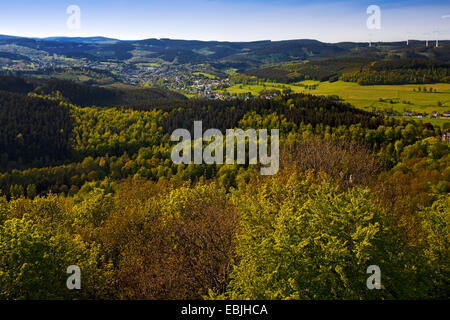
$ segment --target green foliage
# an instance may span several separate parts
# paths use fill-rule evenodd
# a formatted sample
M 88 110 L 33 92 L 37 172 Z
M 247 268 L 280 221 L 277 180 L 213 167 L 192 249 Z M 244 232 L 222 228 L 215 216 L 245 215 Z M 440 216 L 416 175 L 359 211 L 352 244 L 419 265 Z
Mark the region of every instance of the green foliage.
M 83 159 L 88 156 L 99 157 L 107 155 L 112 156 L 121 156 L 126 152 L 133 155 L 138 152 L 140 148 L 158 146 L 161 142 L 162 136 L 160 124 L 166 116 L 160 111 L 138 112 L 140 111 L 109 109 L 81 108 L 74 107 L 72 110 L 72 116 L 75 121 L 75 126 L 73 130 L 73 147 L 75 154 L 74 159 Z
M 0 91 L 0 140 L 0 154 L 7 153 L 7 160 L 11 162 L 14 161 L 16 166 L 33 164 L 38 165 L 48 164 L 52 160 L 61 160 L 68 156 L 70 151 L 70 137 L 72 133 L 72 121 L 70 117 L 69 107 L 61 105 L 56 101 Z M 6 160 L 5 163 L 0 163 L 2 171 L 8 169 L 8 164 Z
M 284 83 L 292 83 L 307 80 L 328 81 L 332 82 L 337 80 L 344 72 L 348 72 L 360 69 L 365 64 L 371 60 L 367 58 L 354 58 L 325 59 L 327 60 L 304 62 L 292 64 L 292 63 L 279 66 L 262 68 L 256 70 L 246 71 L 245 74 L 259 78 Z
M 166 90 L 153 88 L 149 89 L 113 89 L 96 86 L 81 84 L 69 81 L 55 80 L 49 80 L 46 84 L 35 89 L 35 92 L 42 95 L 49 95 L 58 92 L 72 103 L 82 107 L 91 106 L 98 106 L 102 107 L 113 106 L 130 106 L 149 103 L 149 101 L 168 100 L 185 100 L 184 96 L 180 94 Z
M 294 174 L 289 177 L 275 178 L 255 187 L 249 187 L 245 194 L 236 194 L 236 202 L 240 209 L 241 231 L 238 237 L 238 253 L 241 260 L 232 273 L 231 280 L 226 297 L 233 299 L 364 299 L 406 297 L 413 297 L 419 294 L 414 286 L 427 286 L 422 283 L 414 283 L 420 278 L 415 275 L 413 261 L 407 261 L 408 250 L 405 246 L 393 245 L 399 240 L 383 219 L 383 215 L 370 198 L 370 191 L 358 188 L 343 192 L 326 180 L 317 180 L 312 175 L 300 176 Z M 371 265 L 379 265 L 382 271 L 382 281 L 383 289 L 379 291 L 369 291 L 366 286 L 366 268 Z
M 337 99 L 300 94 L 283 95 L 275 98 L 225 101 L 191 100 L 125 109 L 121 108 L 81 108 L 68 104 L 57 90 L 44 97 L 30 96 L 23 100 L 28 108 L 40 102 L 51 109 L 35 116 L 38 125 L 17 119 L 8 123 L 7 144 L 0 156 L 0 188 L 3 195 L 0 199 L 0 299 L 197 299 L 209 294 L 211 298 L 252 299 L 396 299 L 447 298 L 449 285 L 448 226 L 450 179 L 449 144 L 440 138 L 445 130 L 431 124 L 387 118 L 353 108 Z M 175 165 L 170 158 L 172 146 L 168 135 L 176 128 L 192 129 L 193 120 L 203 120 L 204 128 L 281 129 L 281 172 L 275 177 L 261 178 L 258 165 Z M 46 159 L 28 165 L 9 150 L 21 150 L 33 141 L 28 134 L 37 128 L 45 132 L 62 147 L 70 135 L 70 152 L 62 159 Z M 66 267 L 77 264 L 82 270 L 82 291 L 70 291 L 65 287 Z M 368 265 L 379 265 L 382 272 L 382 290 L 371 290 L 366 287 Z M 64 131 L 64 141 L 51 135 L 66 116 L 70 116 L 71 133 Z M 54 106 L 61 112 L 55 124 L 50 123 Z M 6 108 L 6 115 L 19 115 Z
M 112 280 L 112 274 L 108 271 L 108 267 L 100 271 L 98 266 L 101 262 L 101 257 L 98 250 L 94 245 L 89 247 L 78 238 L 72 238 L 67 234 L 54 234 L 42 227 L 34 223 L 25 215 L 22 219 L 13 218 L 5 221 L 0 227 L 0 250 L 2 254 L 0 258 L 0 299 L 37 299 L 100 298 L 109 296 L 106 288 L 112 284 L 107 282 Z M 65 270 L 71 265 L 77 265 L 81 268 L 85 288 L 80 291 L 71 291 L 67 289 L 66 282 L 68 275 Z
M 398 59 L 394 60 L 378 61 L 368 65 L 358 71 L 349 73 L 342 75 L 341 79 L 350 82 L 357 82 L 362 85 L 377 85 L 400 84 L 419 84 L 443 82 L 450 82 L 450 67 L 448 63 L 442 63 L 424 59 Z M 427 88 L 425 86 L 422 91 L 427 92 Z M 433 92 L 432 87 L 429 92 Z M 419 92 L 422 90 L 419 86 Z
M 423 228 L 425 233 L 424 246 L 429 268 L 431 269 L 430 274 L 434 275 L 430 279 L 436 289 L 432 294 L 441 299 L 447 299 L 450 286 L 450 214 L 450 198 L 447 194 L 439 198 L 431 207 L 427 208 L 422 211 L 423 219 Z

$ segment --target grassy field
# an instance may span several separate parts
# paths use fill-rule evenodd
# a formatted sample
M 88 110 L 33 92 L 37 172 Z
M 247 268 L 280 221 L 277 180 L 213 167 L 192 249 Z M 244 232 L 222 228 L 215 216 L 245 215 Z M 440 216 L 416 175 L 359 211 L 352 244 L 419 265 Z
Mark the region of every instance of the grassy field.
M 237 84 L 231 87 L 226 90 L 231 94 L 238 94 L 251 92 L 253 95 L 257 96 L 264 90 L 270 90 L 275 89 L 280 91 L 284 88 L 291 88 L 295 93 L 299 93 L 303 92 L 304 88 L 300 86 L 296 85 L 292 85 L 277 83 L 271 83 L 267 82 L 263 84 L 249 85 Z M 219 92 L 223 92 L 225 90 L 219 90 Z
M 283 88 L 289 88 L 296 93 L 306 93 L 316 95 L 335 95 L 358 108 L 369 111 L 378 110 L 392 110 L 403 113 L 406 110 L 418 113 L 424 113 L 429 114 L 434 111 L 442 113 L 446 111 L 450 111 L 450 84 L 440 84 L 420 85 L 421 88 L 426 87 L 428 91 L 431 87 L 438 92 L 418 92 L 419 85 L 391 85 L 361 86 L 355 83 L 339 81 L 332 83 L 328 82 L 304 81 L 296 84 L 291 84 L 271 83 L 267 82 L 256 85 L 247 85 L 237 84 L 227 89 L 230 94 L 235 94 L 251 92 L 254 95 L 258 95 L 264 90 L 283 90 Z M 450 122 L 450 120 L 444 119 L 433 119 L 435 123 L 439 123 Z M 318 85 L 316 89 L 310 90 L 304 86 Z
M 218 77 L 214 75 L 204 72 L 194 72 L 191 74 L 196 75 L 201 75 L 209 79 L 217 79 Z
M 422 123 L 430 123 L 434 126 L 438 126 L 442 127 L 444 123 L 450 124 L 450 120 L 444 119 L 430 118 L 426 118 L 420 119 L 414 118 L 414 120 L 418 121 L 422 121 Z M 401 116 L 399 117 L 395 117 L 393 118 L 398 118 L 411 119 L 410 117 Z

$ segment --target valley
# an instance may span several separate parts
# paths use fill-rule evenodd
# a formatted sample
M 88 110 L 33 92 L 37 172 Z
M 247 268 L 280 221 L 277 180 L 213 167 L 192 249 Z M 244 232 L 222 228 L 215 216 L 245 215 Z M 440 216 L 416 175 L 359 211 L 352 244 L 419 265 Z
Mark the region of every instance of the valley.
M 450 183 L 450 41 L 441 41 L 440 47 L 428 47 L 421 41 L 379 43 L 369 47 L 367 43 L 325 43 L 314 40 L 231 42 L 154 39 L 127 41 L 100 37 L 78 38 L 27 38 L 0 36 L 0 299 L 65 300 L 437 300 L 448 299 Z M 81 286 L 67 282 L 68 270 L 79 270 Z M 236 311 L 233 315 L 257 314 L 259 304 Z M 382 273 L 381 282 L 369 283 L 371 269 Z M 182 314 L 200 314 L 199 309 L 181 309 Z

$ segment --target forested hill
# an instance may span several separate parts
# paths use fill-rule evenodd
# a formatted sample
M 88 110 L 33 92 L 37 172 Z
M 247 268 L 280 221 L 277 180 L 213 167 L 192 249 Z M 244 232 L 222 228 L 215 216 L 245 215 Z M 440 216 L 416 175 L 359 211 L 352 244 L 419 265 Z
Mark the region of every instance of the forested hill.
M 156 104 L 138 107 L 137 110 L 160 110 L 169 112 L 169 116 L 161 123 L 165 132 L 169 133 L 178 128 L 192 129 L 193 121 L 202 120 L 205 127 L 210 128 L 217 128 L 223 131 L 227 129 L 237 127 L 240 121 L 247 113 L 252 112 L 263 115 L 277 114 L 281 115 L 288 121 L 296 124 L 307 123 L 314 127 L 318 125 L 336 127 L 342 125 L 360 124 L 364 127 L 375 128 L 382 123 L 382 119 L 374 114 L 355 108 L 350 105 L 326 97 L 302 94 L 283 95 L 273 99 L 258 98 L 247 100 L 236 99 L 232 101 L 209 100 L 190 100 L 175 102 L 163 102 Z
M 138 57 L 142 59 L 142 57 L 162 59 L 167 62 L 190 63 L 198 63 L 228 61 L 242 62 L 247 65 L 261 62 L 286 61 L 293 59 L 305 59 L 313 55 L 330 56 L 343 53 L 348 50 L 335 44 L 324 43 L 314 40 L 265 41 L 243 42 L 230 42 L 160 39 L 151 39 L 132 41 L 122 41 L 114 39 L 82 38 L 57 38 L 37 39 L 14 37 L 0 37 L 0 52 L 2 46 L 14 46 L 18 51 L 22 52 L 27 56 L 32 55 L 38 52 L 50 55 L 63 55 L 69 57 L 75 55 L 79 57 L 83 56 L 89 59 L 122 61 Z
M 259 79 L 284 83 L 291 83 L 305 80 L 328 81 L 332 82 L 340 79 L 349 82 L 357 82 L 362 85 L 405 84 L 419 84 L 443 82 L 450 82 L 450 63 L 422 57 L 417 58 L 399 58 L 399 56 L 387 59 L 383 55 L 377 56 L 372 56 L 362 57 L 346 57 L 277 65 L 253 70 L 246 71 L 245 75 L 256 77 Z
M 64 160 L 69 156 L 71 151 L 70 140 L 72 133 L 72 119 L 70 115 L 69 107 L 60 105 L 58 101 L 33 97 L 25 95 L 0 91 L 0 148 L 1 162 L 16 161 L 20 163 L 31 163 L 36 162 L 43 163 L 47 163 L 51 160 Z
M 369 48 L 367 43 L 325 43 L 315 40 L 304 39 L 280 41 L 229 42 L 162 39 L 151 39 L 131 41 L 124 41 L 99 37 L 87 38 L 57 38 L 37 39 L 16 37 L 0 36 L 0 54 L 10 59 L 40 61 L 44 57 L 64 56 L 69 58 L 86 59 L 87 64 L 94 62 L 113 62 L 118 63 L 125 62 L 130 65 L 153 61 L 181 64 L 209 64 L 215 68 L 223 71 L 232 68 L 242 71 L 260 68 L 269 64 L 339 57 L 366 57 L 370 55 L 387 55 L 394 54 L 402 57 L 413 56 L 424 56 L 443 61 L 448 61 L 450 41 L 440 41 L 440 48 L 426 47 L 423 41 L 411 41 L 408 47 L 405 42 L 387 43 Z M 19 55 L 24 58 L 18 59 Z
M 59 92 L 72 103 L 83 107 L 90 106 L 133 106 L 142 104 L 146 104 L 153 101 L 172 100 L 183 100 L 188 98 L 176 92 L 158 88 L 114 89 L 76 83 L 68 81 L 52 80 L 43 85 L 36 88 L 35 91 L 40 94 L 46 95 Z
M 80 105 L 109 100 L 109 92 L 99 87 L 82 86 L 67 82 L 33 82 L 11 78 L 2 81 L 2 88 L 14 92 L 0 91 L 0 300 L 31 299 L 91 299 L 190 300 L 200 299 L 271 300 L 333 300 L 448 299 L 449 281 L 450 144 L 442 138 L 448 129 L 411 119 L 377 116 L 331 98 L 299 94 L 249 99 L 153 101 L 128 107 L 81 107 L 68 102 L 85 95 Z M 271 163 L 280 169 L 274 176 L 261 176 L 262 156 L 259 144 L 259 164 L 222 164 L 220 158 L 213 164 L 174 164 L 171 155 L 177 142 L 171 141 L 172 129 L 191 128 L 195 120 L 203 120 L 203 132 L 209 128 L 280 129 L 279 158 L 270 145 Z M 382 290 L 367 290 L 367 268 L 375 263 L 382 271 Z M 82 290 L 67 290 L 67 268 L 72 264 L 82 269 Z M 202 143 L 202 148 L 219 156 L 209 143 Z M 227 144 L 222 140 L 222 152 Z
M 19 93 L 27 93 L 31 91 L 35 88 L 35 84 L 32 83 L 22 78 L 11 76 L 0 76 L 0 90 L 5 91 Z
M 0 90 L 18 93 L 35 93 L 41 95 L 61 95 L 66 101 L 82 107 L 91 106 L 109 107 L 110 106 L 132 106 L 146 104 L 153 102 L 160 102 L 166 100 L 184 100 L 188 98 L 176 92 L 158 88 L 144 88 L 120 89 L 106 88 L 93 85 L 88 85 L 70 81 L 58 80 L 51 80 L 46 82 L 33 80 L 28 81 L 18 77 L 10 76 L 0 76 Z
M 346 58 L 336 58 L 318 61 L 296 63 L 267 67 L 248 71 L 244 74 L 251 76 L 255 76 L 260 79 L 285 83 L 291 83 L 306 80 L 329 81 L 336 81 L 343 73 L 358 70 L 363 66 L 377 58 L 371 57 L 348 57 Z
M 450 82 L 450 63 L 441 62 L 428 59 L 395 59 L 393 60 L 386 60 L 376 61 L 365 66 L 358 71 L 347 73 L 342 75 L 342 80 L 352 82 L 357 82 L 362 85 L 404 84 L 419 84 L 443 82 L 447 83 Z
M 284 120 L 297 126 L 301 125 L 338 127 L 358 124 L 365 128 L 374 129 L 382 123 L 382 118 L 329 98 L 300 94 L 282 96 L 272 99 L 233 100 L 229 101 L 209 100 L 175 100 L 147 99 L 147 92 L 155 92 L 148 89 L 123 91 L 116 91 L 93 86 L 80 85 L 69 82 L 51 81 L 42 86 L 38 86 L 30 93 L 13 93 L 0 90 L 0 126 L 1 130 L 0 153 L 2 159 L 0 166 L 4 170 L 16 168 L 39 167 L 56 163 L 80 161 L 87 156 L 121 156 L 125 153 L 131 155 L 148 146 L 148 141 L 135 138 L 142 134 L 149 135 L 151 142 L 157 136 L 171 134 L 175 129 L 182 128 L 191 129 L 195 120 L 202 120 L 205 128 L 217 128 L 223 131 L 240 126 L 242 120 L 251 113 L 267 116 L 278 114 L 281 118 L 273 125 L 281 128 Z M 114 117 L 107 122 L 120 121 L 114 124 L 108 123 L 94 140 L 113 139 L 111 143 L 103 146 L 97 152 L 85 151 L 80 153 L 78 143 L 84 143 L 84 130 L 90 131 L 98 123 L 90 121 L 100 115 L 102 109 L 108 114 Z M 30 84 L 11 77 L 10 81 L 20 84 L 18 91 L 24 91 Z M 86 118 L 77 116 L 85 113 L 81 107 L 100 106 L 104 108 L 87 108 L 91 116 Z M 128 112 L 137 116 L 132 120 L 120 120 L 122 114 Z M 135 126 L 139 127 L 137 132 L 128 136 L 122 131 Z M 127 107 L 122 102 L 126 98 L 133 102 Z M 139 119 L 148 117 L 156 119 L 151 121 Z M 91 148 L 98 148 L 102 143 L 98 142 Z M 117 103 L 118 108 L 105 107 Z

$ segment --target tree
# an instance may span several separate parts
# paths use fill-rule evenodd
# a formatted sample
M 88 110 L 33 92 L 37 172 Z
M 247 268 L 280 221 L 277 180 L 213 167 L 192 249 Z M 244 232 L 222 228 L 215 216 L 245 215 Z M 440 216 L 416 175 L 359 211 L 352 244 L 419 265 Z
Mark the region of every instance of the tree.
M 445 299 L 448 295 L 448 288 L 450 288 L 450 215 L 450 198 L 444 194 L 434 202 L 432 206 L 421 211 L 423 218 L 423 227 L 425 234 L 423 241 L 426 256 L 428 260 L 427 266 L 431 269 L 429 273 L 429 281 L 433 283 L 433 287 L 432 294 L 439 299 Z
M 27 197 L 31 199 L 33 199 L 37 194 L 37 190 L 35 185 L 33 184 L 31 184 L 27 186 Z
M 371 200 L 369 191 L 356 188 L 343 193 L 327 179 L 317 179 L 312 174 L 303 175 L 288 171 L 284 175 L 259 184 L 253 183 L 244 193 L 236 192 L 235 197 L 242 221 L 241 231 L 238 236 L 238 251 L 240 262 L 233 271 L 227 293 L 223 297 L 234 299 L 363 299 L 405 297 L 423 295 L 427 288 L 426 282 L 415 283 L 419 278 L 411 270 L 416 263 L 410 251 L 388 227 L 383 214 Z M 366 286 L 367 267 L 374 264 L 378 265 L 384 271 L 383 275 L 382 290 L 368 290 Z
M 104 297 L 108 296 L 108 288 L 113 282 L 110 273 L 107 268 L 99 272 L 99 266 L 101 262 L 97 248 L 93 247 L 88 248 L 81 241 L 62 234 L 54 235 L 49 231 L 33 223 L 27 215 L 20 219 L 13 218 L 5 221 L 0 227 L 0 250 L 2 254 L 0 258 L 0 298 L 8 300 L 15 299 L 60 299 Z M 71 291 L 66 288 L 67 275 L 66 270 L 69 265 L 78 265 L 83 271 L 83 282 L 85 289 Z
M 20 197 L 24 195 L 24 190 L 22 185 L 11 185 L 10 189 L 10 193 L 11 197 L 16 198 Z

